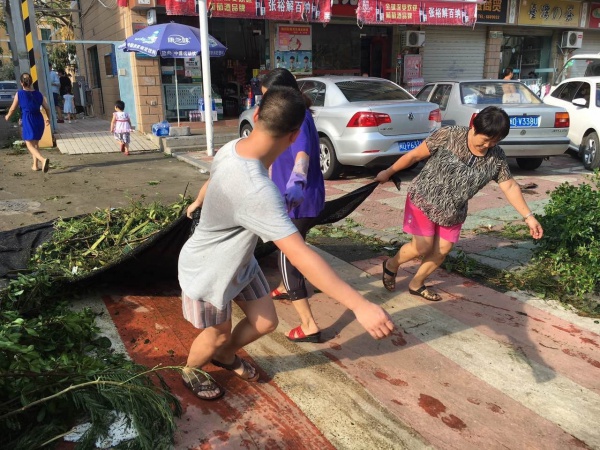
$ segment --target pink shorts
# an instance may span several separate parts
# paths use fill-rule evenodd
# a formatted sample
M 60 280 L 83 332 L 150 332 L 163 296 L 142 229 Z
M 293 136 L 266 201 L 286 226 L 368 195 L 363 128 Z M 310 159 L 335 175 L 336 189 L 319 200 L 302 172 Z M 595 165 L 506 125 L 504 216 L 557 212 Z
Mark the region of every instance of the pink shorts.
M 454 243 L 458 242 L 462 225 L 462 223 L 450 227 L 438 225 L 432 221 L 416 206 L 412 203 L 409 196 L 407 196 L 405 207 L 403 228 L 404 232 L 414 235 L 426 237 L 437 236 L 449 242 Z

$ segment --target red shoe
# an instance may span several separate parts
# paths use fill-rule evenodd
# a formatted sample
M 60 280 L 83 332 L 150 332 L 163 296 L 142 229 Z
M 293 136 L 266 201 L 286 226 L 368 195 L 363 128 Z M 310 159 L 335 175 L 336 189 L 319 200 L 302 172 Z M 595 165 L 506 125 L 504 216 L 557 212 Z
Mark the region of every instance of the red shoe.
M 315 333 L 307 335 L 302 331 L 301 326 L 299 326 L 289 331 L 287 337 L 288 339 L 295 342 L 307 342 L 316 343 L 320 342 L 321 332 L 319 331 Z
M 121 152 L 125 152 L 125 145 L 123 142 L 120 147 L 120 150 Z
M 276 288 L 271 291 L 271 296 L 273 300 L 289 300 L 290 298 L 289 294 L 280 292 L 277 288 Z

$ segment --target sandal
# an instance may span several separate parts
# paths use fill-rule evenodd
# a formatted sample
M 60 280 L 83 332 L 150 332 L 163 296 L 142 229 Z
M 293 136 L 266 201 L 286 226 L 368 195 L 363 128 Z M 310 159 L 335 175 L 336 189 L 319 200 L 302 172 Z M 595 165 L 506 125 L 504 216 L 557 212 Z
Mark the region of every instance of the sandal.
M 44 161 L 42 168 L 43 173 L 47 173 L 49 169 L 49 164 L 50 162 L 49 158 L 46 158 Z
M 211 360 L 211 363 L 216 366 L 227 370 L 232 372 L 238 377 L 246 381 L 251 382 L 257 381 L 260 375 L 259 376 L 258 370 L 247 361 L 236 354 L 234 360 L 231 364 L 226 364 L 218 361 L 214 359 Z M 241 375 L 239 373 L 235 371 L 241 368 L 243 369 Z
M 276 288 L 271 291 L 271 298 L 274 300 L 289 300 L 290 298 L 289 294 L 286 292 L 281 292 Z
M 220 386 L 207 374 L 202 375 L 206 378 L 201 380 L 196 371 L 193 371 L 193 379 L 187 375 L 184 372 L 182 380 L 185 387 L 192 391 L 197 398 L 208 401 L 212 401 L 222 398 L 226 391 Z M 203 395 L 203 393 L 209 391 L 218 391 L 217 394 L 209 395 Z
M 318 343 L 320 342 L 321 332 L 319 331 L 315 333 L 307 335 L 304 333 L 300 325 L 290 331 L 287 336 L 288 339 L 295 342 L 303 342 Z
M 386 262 L 389 260 L 387 259 L 385 260 L 384 260 L 382 265 L 383 269 L 382 276 L 382 282 L 385 289 L 391 292 L 395 290 L 395 284 L 397 273 L 397 271 L 395 272 L 390 271 L 386 266 Z M 393 277 L 390 279 L 386 279 L 386 275 L 389 277 Z
M 442 300 L 441 296 L 438 294 L 434 292 L 429 290 L 428 286 L 422 285 L 419 289 L 415 290 L 409 288 L 409 292 L 410 294 L 419 296 L 427 300 L 432 301 L 438 301 Z

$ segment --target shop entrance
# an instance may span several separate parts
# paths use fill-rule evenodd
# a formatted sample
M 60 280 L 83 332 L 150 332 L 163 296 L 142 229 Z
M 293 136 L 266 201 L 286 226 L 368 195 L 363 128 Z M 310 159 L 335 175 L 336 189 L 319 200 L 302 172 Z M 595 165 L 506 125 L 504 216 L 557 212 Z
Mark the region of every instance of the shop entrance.
M 369 76 L 376 77 L 387 78 L 390 72 L 389 65 L 389 41 L 387 37 L 371 36 L 365 36 L 361 38 L 361 74 L 368 74 Z
M 514 69 L 515 77 L 522 80 L 539 80 L 539 83 L 546 83 L 550 62 L 551 36 L 536 36 L 506 35 L 505 33 L 502 49 L 501 73 L 506 67 L 511 67 Z

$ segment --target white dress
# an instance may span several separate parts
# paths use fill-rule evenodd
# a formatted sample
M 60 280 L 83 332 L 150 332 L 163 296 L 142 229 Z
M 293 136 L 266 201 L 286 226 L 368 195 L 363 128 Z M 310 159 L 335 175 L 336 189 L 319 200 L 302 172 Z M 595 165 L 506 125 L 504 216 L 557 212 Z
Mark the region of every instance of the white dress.
M 65 94 L 64 96 L 63 94 L 64 103 L 64 107 L 63 112 L 66 114 L 75 114 L 76 112 L 74 105 L 74 96 L 71 94 Z

